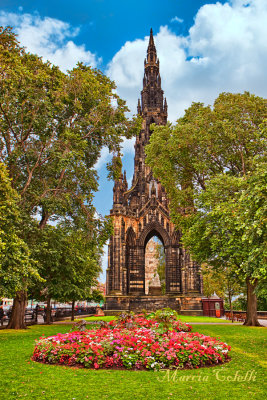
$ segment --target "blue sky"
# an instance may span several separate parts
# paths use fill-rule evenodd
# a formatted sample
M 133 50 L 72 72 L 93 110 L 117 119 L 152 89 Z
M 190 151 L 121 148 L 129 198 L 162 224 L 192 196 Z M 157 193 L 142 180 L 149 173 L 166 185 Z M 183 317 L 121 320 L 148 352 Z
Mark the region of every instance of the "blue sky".
M 73 26 L 81 28 L 79 34 L 75 39 L 75 43 L 80 44 L 85 44 L 92 52 L 97 54 L 102 57 L 103 61 L 102 67 L 109 62 L 114 55 L 124 44 L 127 40 L 131 41 L 137 38 L 142 38 L 147 35 L 151 26 L 157 32 L 162 25 L 169 25 L 172 18 L 177 17 L 184 20 L 183 24 L 173 26 L 174 30 L 185 35 L 193 22 L 193 19 L 199 8 L 206 3 L 206 1 L 192 0 L 167 0 L 163 1 L 155 0 L 147 0 L 143 1 L 133 0 L 78 0 L 74 1 L 58 0 L 54 1 L 46 0 L 26 0 L 23 1 L 1 0 L 1 8 L 3 11 L 16 13 L 21 9 L 21 14 L 26 13 L 33 14 L 37 12 L 41 18 L 48 17 L 61 20 L 69 23 Z M 215 3 L 214 0 L 209 3 Z
M 153 28 L 159 58 L 163 89 L 168 100 L 169 120 L 173 123 L 193 101 L 200 101 L 206 104 L 211 104 L 221 91 L 242 92 L 246 90 L 266 98 L 267 88 L 266 72 L 267 68 L 267 0 L 255 0 L 204 1 L 196 0 L 134 0 L 63 0 L 26 0 L 22 1 L 10 0 L 0 0 L 0 25 L 10 25 L 14 27 L 20 41 L 27 49 L 60 66 L 63 71 L 70 69 L 79 61 L 99 68 L 116 82 L 118 94 L 126 100 L 132 114 L 136 112 L 137 101 L 142 87 L 143 65 L 148 41 L 149 29 Z M 105 164 L 111 157 L 104 148 L 97 167 L 100 178 L 100 190 L 95 197 L 95 204 L 99 214 L 108 214 L 112 204 L 112 182 L 107 181 Z M 134 140 L 124 142 L 123 153 L 123 165 L 130 185 L 133 172 Z M 103 270 L 107 265 L 106 252 L 103 261 Z M 104 273 L 100 280 L 105 281 Z

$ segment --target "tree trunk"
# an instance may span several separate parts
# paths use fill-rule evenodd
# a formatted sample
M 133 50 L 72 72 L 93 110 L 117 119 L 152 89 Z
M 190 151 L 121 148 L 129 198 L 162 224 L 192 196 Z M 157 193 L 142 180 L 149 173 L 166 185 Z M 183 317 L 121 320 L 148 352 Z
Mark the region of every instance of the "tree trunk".
M 49 297 L 48 296 L 47 301 L 46 317 L 46 324 L 49 324 L 47 325 L 51 324 L 51 298 Z
M 232 301 L 232 297 L 230 292 L 228 289 L 228 297 L 230 308 L 230 316 L 233 324 L 234 319 L 233 314 Z
M 8 324 L 7 329 L 27 329 L 27 327 L 25 321 L 25 312 L 27 304 L 27 292 L 22 290 L 17 292 L 13 304 L 11 316 Z
M 254 282 L 248 277 L 247 279 L 246 277 L 247 291 L 247 306 L 246 319 L 244 323 L 244 325 L 249 326 L 261 326 L 257 318 L 257 300 L 255 292 L 255 289 L 257 285 L 257 280 L 254 280 Z
M 71 317 L 71 321 L 74 321 L 74 317 L 75 305 L 75 300 L 73 300 L 72 303 L 72 308 Z
M 39 229 L 44 229 L 46 225 L 49 218 L 49 214 L 43 210 L 42 211 L 42 216 L 41 220 L 39 224 Z

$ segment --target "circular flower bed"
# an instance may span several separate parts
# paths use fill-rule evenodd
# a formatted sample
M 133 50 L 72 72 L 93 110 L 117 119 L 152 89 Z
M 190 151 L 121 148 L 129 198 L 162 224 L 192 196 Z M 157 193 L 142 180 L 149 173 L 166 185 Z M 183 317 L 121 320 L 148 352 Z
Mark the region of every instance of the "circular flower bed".
M 192 327 L 174 319 L 168 325 L 157 322 L 154 318 L 148 319 L 140 315 L 130 319 L 122 319 L 117 322 L 113 321 L 106 325 L 94 330 L 77 331 L 39 339 L 36 343 L 33 355 L 33 360 L 40 362 L 73 366 L 81 366 L 89 368 L 117 368 L 158 370 L 164 368 L 197 368 L 222 363 L 228 360 L 230 347 L 217 339 L 197 333 L 190 332 Z

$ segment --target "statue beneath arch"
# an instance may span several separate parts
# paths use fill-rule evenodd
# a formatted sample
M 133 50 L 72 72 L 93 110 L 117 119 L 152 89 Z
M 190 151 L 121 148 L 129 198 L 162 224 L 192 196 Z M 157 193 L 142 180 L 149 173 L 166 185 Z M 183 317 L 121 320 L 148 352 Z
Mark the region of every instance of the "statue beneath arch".
M 145 146 L 148 142 L 151 134 L 150 127 L 151 123 L 162 125 L 167 124 L 167 102 L 161 87 L 161 79 L 159 71 L 159 63 L 154 42 L 152 29 L 151 32 L 144 67 L 143 89 L 137 108 L 138 113 L 143 119 L 142 129 L 136 139 L 135 147 L 134 170 L 132 185 L 129 190 L 125 171 L 114 184 L 113 193 L 113 207 L 110 213 L 113 219 L 114 227 L 114 233 L 110 240 L 109 247 L 106 289 L 106 314 L 113 314 L 125 310 L 140 311 L 144 309 L 150 311 L 164 307 L 170 307 L 181 312 L 202 315 L 201 297 L 202 293 L 202 281 L 199 266 L 191 260 L 189 253 L 181 245 L 181 232 L 176 230 L 170 219 L 169 204 L 165 190 L 158 180 L 154 178 L 151 169 L 145 163 Z M 164 246 L 165 256 L 165 293 L 147 293 L 146 286 L 145 255 L 147 242 L 154 236 L 158 237 Z

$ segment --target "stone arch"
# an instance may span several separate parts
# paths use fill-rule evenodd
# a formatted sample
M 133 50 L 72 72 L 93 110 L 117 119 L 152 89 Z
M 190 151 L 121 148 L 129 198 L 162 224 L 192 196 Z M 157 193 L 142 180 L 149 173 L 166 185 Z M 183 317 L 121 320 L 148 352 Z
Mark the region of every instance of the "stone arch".
M 145 290 L 145 252 L 146 246 L 148 242 L 153 236 L 157 236 L 161 241 L 164 247 L 165 251 L 166 268 L 165 272 L 166 278 L 166 289 L 169 288 L 169 281 L 168 276 L 172 261 L 171 254 L 171 239 L 168 232 L 164 228 L 158 221 L 152 221 L 145 226 L 139 237 L 137 241 L 137 252 L 138 256 L 137 260 L 137 264 L 139 271 L 139 275 L 143 282 L 143 295 Z
M 153 221 L 146 225 L 142 232 L 141 233 L 138 242 L 139 247 L 145 249 L 147 242 L 154 236 L 158 236 L 162 242 L 165 248 L 169 247 L 171 243 L 170 237 L 168 233 L 161 224 L 157 221 Z

